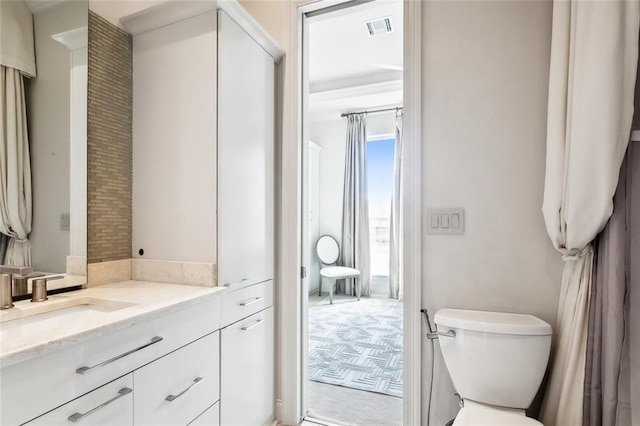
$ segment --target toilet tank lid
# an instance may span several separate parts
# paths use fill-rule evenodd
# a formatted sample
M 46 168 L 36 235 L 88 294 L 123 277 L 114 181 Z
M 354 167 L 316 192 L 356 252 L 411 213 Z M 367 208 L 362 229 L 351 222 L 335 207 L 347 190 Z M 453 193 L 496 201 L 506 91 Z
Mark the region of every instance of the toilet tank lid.
M 455 309 L 444 308 L 438 311 L 435 316 L 434 321 L 436 324 L 457 329 L 499 334 L 526 335 L 551 335 L 552 331 L 551 326 L 541 319 L 529 314 L 521 314 Z

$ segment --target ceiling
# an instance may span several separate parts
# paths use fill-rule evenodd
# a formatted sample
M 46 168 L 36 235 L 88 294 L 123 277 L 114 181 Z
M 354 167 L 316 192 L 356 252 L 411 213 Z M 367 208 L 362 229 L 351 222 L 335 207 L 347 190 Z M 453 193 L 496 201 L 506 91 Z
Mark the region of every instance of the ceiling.
M 370 2 L 309 18 L 309 114 L 312 121 L 326 120 L 336 118 L 343 112 L 391 106 L 396 106 L 402 103 L 402 88 L 403 12 L 401 0 L 377 0 Z M 370 20 L 391 17 L 394 29 L 392 33 L 370 37 L 365 23 Z

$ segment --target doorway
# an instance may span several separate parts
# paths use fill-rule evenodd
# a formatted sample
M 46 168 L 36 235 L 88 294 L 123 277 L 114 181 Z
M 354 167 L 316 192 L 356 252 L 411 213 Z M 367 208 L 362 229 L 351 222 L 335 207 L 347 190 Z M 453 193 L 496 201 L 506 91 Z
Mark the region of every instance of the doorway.
M 402 1 L 373 1 L 354 3 L 308 14 L 304 22 L 304 81 L 303 132 L 306 136 L 303 151 L 303 263 L 307 272 L 303 294 L 303 308 L 304 382 L 303 409 L 308 419 L 325 424 L 356 425 L 402 425 L 403 397 L 403 304 L 400 291 L 392 289 L 391 282 L 402 283 L 398 276 L 390 281 L 390 271 L 399 271 L 399 265 L 390 268 L 392 256 L 399 263 L 399 255 L 392 253 L 392 202 L 395 179 L 401 178 L 396 163 L 400 148 L 403 86 L 403 5 Z M 331 236 L 340 251 L 335 264 L 360 271 L 361 298 L 350 280 L 336 280 L 334 297 L 329 301 L 329 287 L 334 285 L 332 280 L 321 277 L 320 270 L 334 265 L 319 258 L 315 244 L 321 236 Z M 360 140 L 361 151 L 354 151 L 349 139 L 352 114 L 364 120 L 364 135 Z M 356 213 L 355 222 L 367 222 L 350 235 L 346 229 Z M 348 185 L 353 180 L 364 180 L 366 184 L 357 191 Z M 350 259 L 345 253 L 351 250 L 367 255 Z M 352 154 L 357 153 L 360 162 L 354 166 Z

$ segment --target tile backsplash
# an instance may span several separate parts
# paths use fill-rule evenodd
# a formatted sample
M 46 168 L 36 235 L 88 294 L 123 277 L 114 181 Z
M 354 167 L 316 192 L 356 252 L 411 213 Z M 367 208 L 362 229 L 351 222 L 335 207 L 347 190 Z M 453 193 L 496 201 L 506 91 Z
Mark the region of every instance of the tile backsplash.
M 87 263 L 106 262 L 131 258 L 132 214 L 132 117 L 133 73 L 132 36 L 90 11 L 88 23 L 88 127 L 87 131 L 88 151 L 88 172 L 87 183 L 88 209 L 87 213 L 88 227 Z

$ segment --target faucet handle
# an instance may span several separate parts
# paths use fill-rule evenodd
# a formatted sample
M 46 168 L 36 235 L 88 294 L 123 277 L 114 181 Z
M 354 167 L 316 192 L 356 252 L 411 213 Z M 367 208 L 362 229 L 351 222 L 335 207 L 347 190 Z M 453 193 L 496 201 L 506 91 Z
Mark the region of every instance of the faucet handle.
M 12 284 L 11 275 L 4 273 L 0 275 L 0 310 L 10 309 L 14 306 L 13 301 Z
M 20 275 L 27 275 L 32 273 L 33 271 L 33 267 L 23 266 L 0 265 L 0 273 L 4 273 Z
M 32 284 L 32 298 L 31 302 L 40 302 L 48 300 L 47 291 L 47 285 L 48 281 L 58 279 L 64 278 L 64 275 L 53 275 L 49 276 L 41 277 L 33 279 Z

